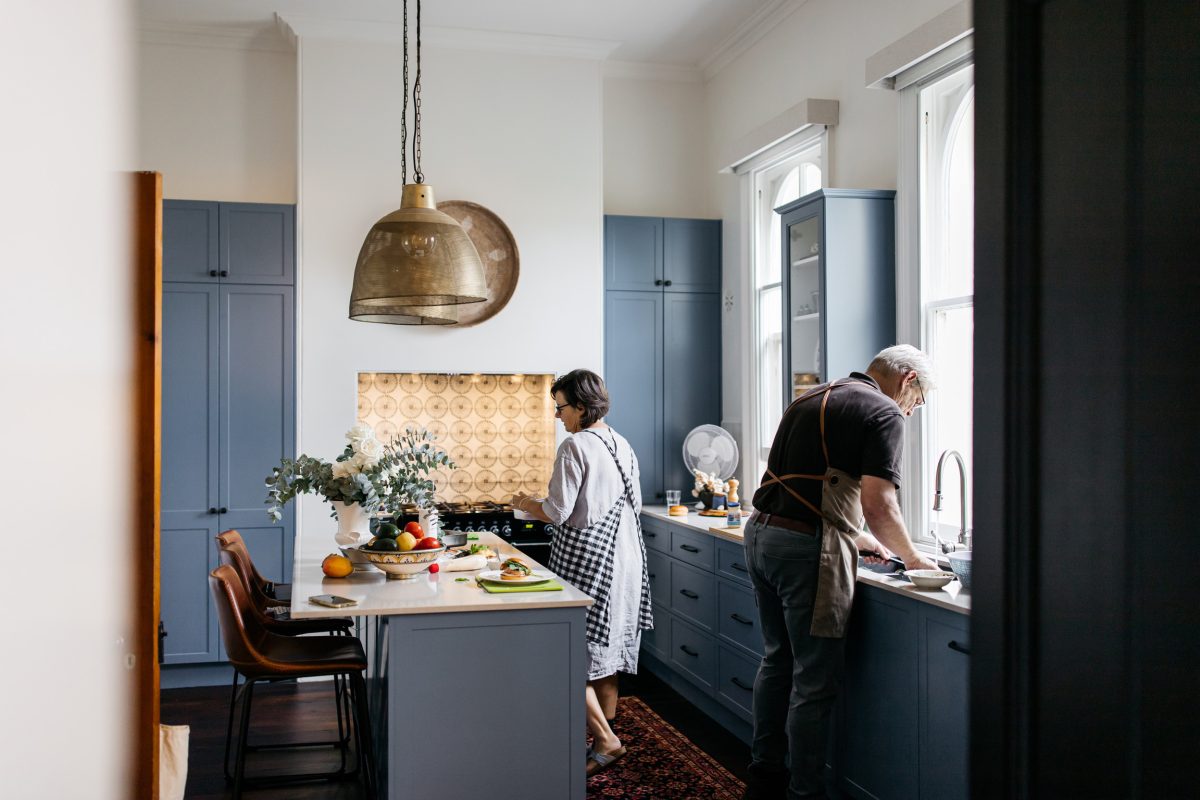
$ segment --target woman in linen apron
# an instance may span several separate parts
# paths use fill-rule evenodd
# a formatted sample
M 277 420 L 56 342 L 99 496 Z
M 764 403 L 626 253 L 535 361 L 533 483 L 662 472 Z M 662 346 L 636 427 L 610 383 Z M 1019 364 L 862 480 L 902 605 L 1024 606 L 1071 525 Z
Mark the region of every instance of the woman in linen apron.
M 641 507 L 637 460 L 629 443 L 602 421 L 609 408 L 608 394 L 600 377 L 586 370 L 576 370 L 559 378 L 551 388 L 557 415 L 571 436 L 558 450 L 547 498 L 540 502 L 521 493 L 513 497 L 512 506 L 558 527 L 552 542 L 549 568 L 595 600 L 587 612 L 586 635 L 589 663 L 586 705 L 588 728 L 594 738 L 586 769 L 589 776 L 610 766 L 627 752 L 610 725 L 618 707 L 617 672 L 636 674 L 641 632 L 653 627 L 646 560 L 639 519 Z

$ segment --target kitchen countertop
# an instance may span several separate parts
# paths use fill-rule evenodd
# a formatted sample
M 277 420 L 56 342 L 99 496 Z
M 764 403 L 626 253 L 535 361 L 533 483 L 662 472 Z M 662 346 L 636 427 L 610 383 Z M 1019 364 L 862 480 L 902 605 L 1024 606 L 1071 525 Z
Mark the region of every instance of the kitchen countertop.
M 858 582 L 955 612 L 970 615 L 971 595 L 956 579 L 940 590 L 919 590 L 910 582 L 881 573 L 874 572 L 861 565 L 856 574 Z M 726 529 L 724 517 L 704 517 L 691 510 L 686 517 L 668 515 L 666 505 L 643 506 L 642 514 L 719 538 L 741 544 L 744 540 L 741 531 Z M 749 517 L 745 515 L 742 520 L 743 527 L 748 522 Z
M 293 565 L 291 616 L 298 619 L 330 617 L 365 616 L 559 608 L 591 605 L 591 598 L 560 579 L 562 591 L 491 594 L 478 587 L 475 580 L 478 571 L 449 572 L 444 568 L 437 574 L 422 573 L 409 580 L 389 580 L 384 572 L 372 568 L 368 571 L 356 571 L 344 578 L 330 578 L 323 575 L 319 559 L 303 558 L 298 555 Z M 533 566 L 534 571 L 555 576 L 549 570 L 493 534 L 479 533 L 479 543 L 489 545 L 503 557 L 517 553 Z M 333 594 L 357 600 L 359 605 L 340 609 L 328 608 L 310 603 L 308 597 L 319 594 Z M 298 545 L 295 552 L 303 552 Z

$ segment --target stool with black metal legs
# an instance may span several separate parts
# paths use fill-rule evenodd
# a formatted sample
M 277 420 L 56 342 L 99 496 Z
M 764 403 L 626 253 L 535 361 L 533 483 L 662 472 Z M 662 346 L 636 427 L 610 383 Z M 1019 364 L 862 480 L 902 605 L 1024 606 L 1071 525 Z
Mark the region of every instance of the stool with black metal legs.
M 242 554 L 248 567 L 247 584 L 255 589 L 262 596 L 272 601 L 271 606 L 282 606 L 290 603 L 291 595 L 291 583 L 279 583 L 271 581 L 260 574 L 249 555 L 243 539 L 237 530 L 231 529 L 222 532 L 216 537 L 221 548 L 226 548 Z
M 361 643 L 354 637 L 329 635 L 311 636 L 285 636 L 269 631 L 254 607 L 235 569 L 227 564 L 214 569 L 209 580 L 218 613 L 223 639 L 230 662 L 245 681 L 238 692 L 240 705 L 239 730 L 234 773 L 234 798 L 239 797 L 247 780 L 259 786 L 268 781 L 245 777 L 246 754 L 254 686 L 260 682 L 288 678 L 340 676 L 347 681 L 359 770 L 369 796 L 375 796 L 374 755 L 364 676 L 367 663 Z M 302 774 L 270 778 L 270 784 L 341 778 L 347 773 L 340 771 Z
M 276 602 L 262 595 L 251 577 L 252 563 L 236 531 L 227 531 L 217 537 L 221 563 L 234 567 L 250 600 L 251 608 L 265 629 L 273 633 L 289 636 L 320 633 L 349 636 L 354 621 L 348 618 L 336 618 L 301 620 L 275 617 L 267 612 L 269 605 Z M 345 755 L 350 733 L 344 720 L 349 717 L 348 698 L 341 678 L 334 675 L 335 704 L 337 715 L 338 739 L 299 743 L 246 745 L 248 751 L 291 748 L 332 746 L 341 748 L 342 757 L 340 769 L 344 772 L 346 768 Z M 226 778 L 232 780 L 229 762 L 230 749 L 239 675 L 235 669 L 232 681 L 223 764 Z

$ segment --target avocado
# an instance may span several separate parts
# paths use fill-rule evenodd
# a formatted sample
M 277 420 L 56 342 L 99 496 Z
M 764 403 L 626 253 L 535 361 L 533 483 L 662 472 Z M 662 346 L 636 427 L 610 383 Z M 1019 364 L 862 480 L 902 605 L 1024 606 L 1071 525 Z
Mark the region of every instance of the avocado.
M 381 522 L 378 526 L 376 532 L 376 536 L 394 540 L 400 534 L 400 529 L 395 525 L 389 522 Z

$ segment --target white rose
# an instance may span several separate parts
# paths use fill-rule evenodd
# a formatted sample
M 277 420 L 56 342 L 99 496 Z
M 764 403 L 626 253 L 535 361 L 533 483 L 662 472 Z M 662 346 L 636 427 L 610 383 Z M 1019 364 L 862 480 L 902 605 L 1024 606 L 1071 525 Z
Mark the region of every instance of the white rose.
M 371 459 L 375 463 L 382 457 L 384 450 L 383 444 L 374 438 L 368 438 L 359 441 L 355 447 L 357 453 Z
M 344 478 L 359 471 L 351 461 L 339 461 L 332 464 L 332 473 L 334 478 Z
M 364 423 L 359 423 L 346 432 L 346 437 L 349 442 L 356 447 L 364 440 L 374 438 L 374 433 L 372 428 Z
M 379 459 L 371 456 L 364 452 L 359 451 L 350 459 L 350 463 L 354 464 L 356 471 L 362 471 L 376 465 Z

